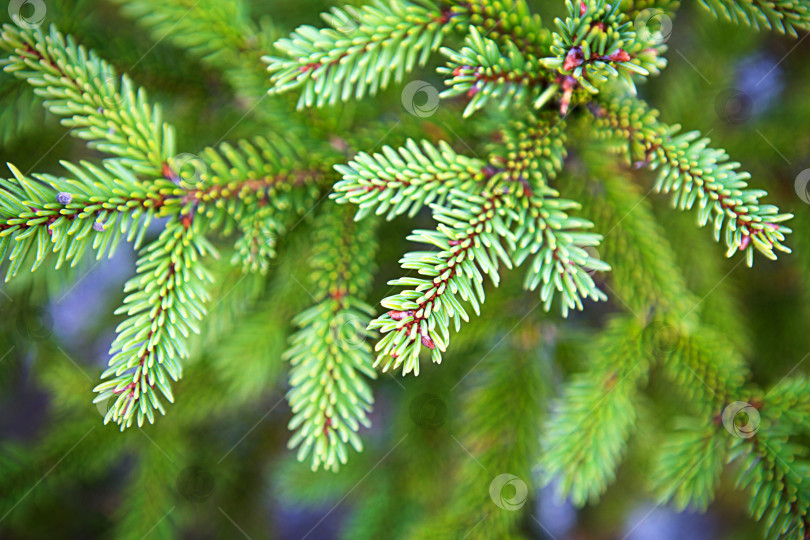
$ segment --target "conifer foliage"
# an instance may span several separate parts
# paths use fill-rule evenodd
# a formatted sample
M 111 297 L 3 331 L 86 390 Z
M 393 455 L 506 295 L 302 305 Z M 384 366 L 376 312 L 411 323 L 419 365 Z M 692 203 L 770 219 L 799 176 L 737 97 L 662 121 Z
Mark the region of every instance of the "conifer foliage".
M 143 248 L 137 275 L 124 289 L 129 294 L 119 312 L 128 316 L 119 326 L 108 370 L 103 373 L 96 400 L 109 404 L 106 421 L 116 421 L 122 428 L 154 420 L 154 411 L 165 412 L 163 400 L 174 401 L 170 384 L 182 375 L 181 360 L 188 357 L 187 338 L 197 330 L 206 310 L 208 277 L 204 260 L 217 254 L 205 235 L 218 228 L 241 231 L 236 258 L 251 268 L 262 269 L 280 226 L 307 205 L 315 172 L 292 168 L 296 162 L 295 149 L 284 142 L 264 139 L 207 149 L 198 156 L 175 153 L 173 128 L 160 120 L 160 108 L 150 106 L 145 91 L 134 88 L 127 77 L 118 78 L 108 64 L 57 32 L 25 31 L 6 24 L 0 40 L 9 54 L 5 68 L 33 85 L 51 112 L 61 116 L 74 135 L 89 141 L 91 147 L 113 156 L 100 165 L 63 163 L 69 174 L 62 179 L 48 175 L 25 176 L 14 168 L 15 178 L 4 181 L 2 249 L 10 261 L 6 279 L 13 277 L 27 260 L 36 269 L 50 252 L 57 254 L 57 266 L 68 260 L 75 264 L 91 246 L 99 258 L 112 253 L 124 237 L 140 247 L 149 222 L 156 217 L 169 218 L 161 237 Z M 279 209 L 269 213 L 262 209 L 271 204 Z
M 465 414 L 483 431 L 463 436 L 489 452 L 484 462 L 540 472 L 541 478 L 578 506 L 598 501 L 613 481 L 630 442 L 650 416 L 646 403 L 659 379 L 685 404 L 649 453 L 650 489 L 664 503 L 705 510 L 715 496 L 726 464 L 749 495 L 749 511 L 770 538 L 810 538 L 810 463 L 800 438 L 810 430 L 810 381 L 789 371 L 764 389 L 750 381 L 733 306 L 701 306 L 701 296 L 724 281 L 718 261 L 707 262 L 703 292 L 680 269 L 668 236 L 632 178 L 636 169 L 654 170 L 653 191 L 670 195 L 673 209 L 694 211 L 698 227 L 708 226 L 727 254 L 752 266 L 757 253 L 771 260 L 787 252 L 790 214 L 779 210 L 739 163 L 699 132 L 668 123 L 638 95 L 638 87 L 667 67 L 666 40 L 638 24 L 646 9 L 673 18 L 679 6 L 673 1 L 618 2 L 565 0 L 561 17 L 548 25 L 525 0 L 371 0 L 363 6 L 337 6 L 323 14 L 324 28 L 302 25 L 285 38 L 272 23 L 253 24 L 242 1 L 117 1 L 128 15 L 212 69 L 221 71 L 261 128 L 253 138 L 188 149 L 143 88 L 53 26 L 48 30 L 6 24 L 0 33 L 4 70 L 30 85 L 47 110 L 101 158 L 63 163 L 63 175 L 24 173 L 10 164 L 11 177 L 0 181 L 0 255 L 7 265 L 6 280 L 44 265 L 75 266 L 88 256 L 112 256 L 123 240 L 139 250 L 135 275 L 126 283 L 108 366 L 95 389 L 106 423 L 138 428 L 162 415 L 199 343 L 195 335 L 220 316 L 221 258 L 238 277 L 263 283 L 276 274 L 286 238 L 305 222 L 308 274 L 290 274 L 308 306 L 291 320 L 284 359 L 288 369 L 289 447 L 313 467 L 337 471 L 364 447 L 362 430 L 370 427 L 377 371 L 418 375 L 475 338 L 475 321 L 499 318 L 489 298 L 519 271 L 526 296 L 549 312 L 557 305 L 563 318 L 605 301 L 615 307 L 585 345 L 587 362 L 563 386 L 543 421 L 522 421 L 519 432 L 541 440 L 521 441 L 501 460 L 485 430 L 502 435 L 507 430 L 481 418 L 487 407 L 475 402 Z M 374 106 L 434 62 L 443 114 L 468 131 L 472 146 L 408 121 L 379 121 Z M 796 0 L 701 0 L 702 7 L 718 18 L 795 37 L 810 30 L 810 5 Z M 540 415 L 548 385 L 525 350 L 511 362 L 487 361 L 471 395 L 481 397 L 494 385 L 503 409 L 508 386 L 535 409 L 513 414 Z M 373 297 L 381 227 L 421 220 L 405 239 L 421 246 L 401 256 L 399 274 L 380 297 Z M 520 529 L 519 519 L 488 518 L 479 533 L 510 537 Z M 444 527 L 458 519 L 474 530 L 468 510 L 457 505 L 434 520 Z M 357 114 L 362 130 L 346 127 L 345 118 Z M 690 245 L 704 246 L 705 235 L 689 236 Z M 402 134 L 383 139 L 402 123 Z

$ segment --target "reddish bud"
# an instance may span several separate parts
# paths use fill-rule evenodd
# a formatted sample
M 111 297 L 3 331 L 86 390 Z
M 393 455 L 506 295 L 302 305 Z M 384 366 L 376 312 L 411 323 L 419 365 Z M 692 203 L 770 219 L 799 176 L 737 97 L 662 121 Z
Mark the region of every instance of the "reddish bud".
M 582 17 L 586 14 L 588 7 L 586 2 L 585 1 L 581 1 L 580 4 L 580 17 Z
M 407 311 L 402 311 L 392 310 L 388 312 L 388 314 L 392 320 L 396 321 L 400 321 L 406 318 L 406 317 L 413 316 L 413 311 L 409 310 Z
M 567 113 L 570 105 L 571 97 L 571 92 L 565 92 L 561 100 L 560 105 L 560 114 L 564 117 Z
M 739 248 L 741 251 L 746 249 L 750 243 L 750 236 L 748 235 L 744 235 L 741 240 L 740 244 L 740 248 Z
M 577 82 L 575 78 L 570 76 L 566 76 L 563 80 L 561 84 L 562 89 L 567 92 L 573 90 L 576 86 Z
M 299 71 L 304 72 L 305 72 L 316 69 L 321 67 L 323 65 L 319 62 L 315 62 L 315 63 L 306 64 L 306 65 L 299 67 Z
M 346 295 L 346 291 L 343 288 L 339 288 L 333 291 L 332 291 L 330 295 L 333 299 L 337 301 L 341 301 Z
M 614 62 L 627 62 L 631 60 L 630 56 L 627 52 L 622 49 L 619 49 L 607 57 L 608 60 Z
M 567 114 L 570 103 L 572 97 L 573 91 L 576 85 L 576 79 L 570 76 L 566 76 L 561 85 L 563 90 L 563 95 L 561 99 L 560 106 L 560 114 L 564 116 Z
M 161 171 L 164 178 L 171 180 L 171 181 L 176 183 L 180 180 L 177 175 L 171 168 L 167 162 L 163 162 Z
M 452 73 L 454 77 L 458 77 L 460 75 L 462 68 L 463 67 L 459 66 L 455 68 Z
M 424 334 L 422 335 L 421 336 L 421 341 L 422 345 L 432 350 L 435 349 L 435 345 L 433 341 L 428 335 Z
M 568 53 L 564 61 L 563 68 L 566 71 L 570 71 L 581 65 L 584 61 L 584 57 L 582 51 L 580 47 L 573 47 Z

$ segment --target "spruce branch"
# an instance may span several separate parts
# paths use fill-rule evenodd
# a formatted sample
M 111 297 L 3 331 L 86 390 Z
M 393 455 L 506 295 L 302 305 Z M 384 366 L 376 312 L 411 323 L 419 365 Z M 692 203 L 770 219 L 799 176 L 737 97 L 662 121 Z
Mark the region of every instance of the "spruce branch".
M 271 245 L 284 226 L 277 220 L 295 215 L 310 207 L 317 192 L 318 170 L 304 170 L 305 164 L 289 144 L 277 139 L 258 138 L 253 141 L 241 141 L 237 149 L 226 143 L 215 149 L 205 149 L 199 162 L 173 170 L 166 164 L 167 177 L 144 183 L 119 160 L 107 160 L 99 167 L 87 162 L 76 165 L 62 163 L 70 174 L 68 179 L 43 174 L 28 178 L 12 166 L 13 179 L 0 181 L 0 257 L 11 259 L 6 280 L 15 275 L 30 253 L 35 254 L 32 271 L 42 265 L 49 250 L 58 255 L 56 268 L 67 262 L 74 266 L 90 246 L 97 251 L 97 258 L 112 254 L 122 239 L 139 246 L 153 218 L 177 215 L 185 203 L 193 202 L 196 212 L 210 217 L 212 228 L 229 218 L 232 225 L 239 224 L 244 235 L 238 247 L 252 270 L 267 269 L 267 259 L 275 255 Z
M 126 75 L 119 79 L 112 67 L 93 52 L 88 52 L 71 38 L 66 38 L 53 27 L 48 35 L 38 30 L 25 30 L 6 24 L 0 33 L 0 46 L 10 55 L 1 62 L 6 71 L 26 80 L 45 101 L 45 105 L 52 113 L 64 117 L 61 122 L 70 128 L 76 137 L 89 141 L 89 146 L 120 158 L 128 168 L 136 173 L 154 177 L 160 176 L 163 165 L 169 157 L 174 155 L 174 129 L 162 122 L 160 107 L 150 106 L 145 91 L 136 88 Z
M 665 46 L 646 43 L 634 19 L 650 8 L 672 14 L 678 0 L 567 1 L 567 15 L 549 32 L 524 0 L 378 0 L 366 7 L 336 7 L 324 16 L 328 29 L 303 26 L 276 44 L 279 57 L 264 56 L 275 35 L 251 23 L 243 0 L 115 0 L 153 32 L 221 71 L 241 98 L 263 95 L 268 62 L 275 93 L 299 90 L 299 106 L 324 106 L 377 93 L 424 64 L 437 49 L 446 57 L 444 97 L 467 96 L 463 117 L 481 111 L 464 136 L 488 151 L 484 159 L 461 156 L 447 143 L 409 141 L 346 159 L 352 149 L 375 147 L 393 124 L 358 125 L 354 120 L 378 109 L 347 107 L 340 116 L 308 110 L 307 135 L 282 107 L 268 109 L 286 132 L 176 156 L 172 130 L 129 79 L 54 30 L 48 35 L 5 26 L 0 41 L 10 55 L 5 68 L 29 83 L 74 133 L 113 157 L 98 165 L 65 163 L 65 177 L 23 174 L 12 166 L 13 178 L 0 181 L 0 260 L 10 260 L 8 278 L 29 262 L 36 269 L 54 251 L 57 267 L 95 250 L 100 258 L 126 239 L 139 246 L 155 217 L 164 231 L 143 250 L 119 314 L 124 314 L 96 400 L 111 405 L 105 419 L 125 428 L 163 413 L 187 358 L 211 344 L 212 336 L 227 331 L 230 343 L 203 355 L 186 408 L 168 428 L 197 428 L 203 420 L 255 398 L 274 383 L 285 366 L 276 361 L 288 343 L 291 448 L 314 468 L 336 470 L 364 446 L 360 429 L 370 425 L 375 367 L 419 374 L 421 356 L 440 364 L 450 343 L 450 327 L 470 323 L 453 346 L 464 354 L 503 339 L 510 322 L 470 319 L 469 311 L 508 305 L 484 283 L 486 274 L 499 287 L 502 269 L 526 263 L 524 288 L 538 291 L 547 311 L 558 296 L 563 314 L 605 297 L 591 273 L 611 269 L 593 250 L 608 236 L 601 255 L 616 267 L 609 283 L 634 316 L 614 316 L 595 342 L 565 346 L 589 352 L 585 368 L 565 387 L 550 419 L 542 457 L 544 470 L 577 505 L 599 498 L 614 478 L 635 424 L 645 419 L 640 389 L 654 371 L 689 415 L 668 421 L 652 460 L 652 487 L 662 502 L 705 509 L 713 498 L 725 463 L 738 465 L 740 484 L 751 492 L 751 513 L 765 524 L 770 538 L 808 538 L 810 464 L 803 444 L 810 426 L 810 385 L 806 377 L 785 378 L 763 397 L 747 387 L 741 343 L 723 336 L 736 326 L 717 323 L 727 314 L 698 299 L 704 292 L 678 268 L 704 257 L 705 246 L 664 230 L 627 169 L 607 160 L 610 149 L 630 156 L 626 163 L 658 170 L 656 186 L 684 210 L 697 206 L 699 225 L 712 221 L 731 255 L 744 250 L 750 266 L 755 248 L 771 258 L 784 247 L 788 215 L 760 202 L 766 193 L 747 187 L 748 175 L 700 135 L 658 122 L 658 113 L 634 98 L 614 97 L 663 68 Z M 529 411 L 541 410 L 547 375 L 537 361 L 536 334 L 509 335 L 508 354 L 487 356 L 467 383 L 458 442 L 475 460 L 458 466 L 452 504 L 435 512 L 436 536 L 452 536 L 462 525 L 471 537 L 492 538 L 520 534 L 521 513 L 493 510 L 485 487 L 495 473 L 516 472 L 528 480 L 541 426 Z M 430 247 L 402 256 L 403 276 L 389 283 L 400 291 L 381 301 L 388 311 L 377 318 L 365 300 L 371 286 L 378 221 L 429 211 L 438 225 L 407 237 Z M 789 0 L 701 0 L 715 14 L 793 34 L 808 27 L 808 7 Z M 418 489 L 402 478 L 388 472 L 357 507 L 370 513 L 364 530 L 375 537 L 393 512 L 409 513 L 442 499 Z M 145 518 L 155 522 L 172 494 L 162 488 L 153 502 L 143 497 L 143 487 L 175 469 L 151 450 L 129 487 L 118 534 L 139 536 Z M 333 201 L 317 208 L 313 241 L 300 243 L 270 280 L 266 277 L 278 240 L 331 188 Z M 722 421 L 728 402 L 748 399 L 765 421 L 753 437 L 732 439 Z M 70 364 L 46 372 L 56 403 L 79 402 L 82 381 Z M 222 290 L 211 293 L 213 279 L 200 259 L 214 252 L 207 236 L 222 232 L 231 254 L 216 274 Z M 314 251 L 309 279 L 312 304 L 296 285 L 308 252 Z M 196 340 L 206 307 L 213 304 L 218 312 L 207 340 Z M 421 118 L 408 124 L 439 140 L 443 129 Z M 409 457 L 431 440 L 424 433 L 408 440 Z M 566 163 L 573 174 L 554 184 Z M 400 519 L 390 536 L 412 524 Z M 684 245 L 697 255 L 677 257 Z M 171 519 L 156 529 L 169 535 Z M 374 355 L 369 342 L 381 333 Z M 293 312 L 295 332 L 286 340 Z
M 731 402 L 739 401 L 743 396 L 745 379 L 748 373 L 741 356 L 722 335 L 705 326 L 701 326 L 687 334 L 682 329 L 680 335 L 658 336 L 658 349 L 664 349 L 663 374 L 673 386 L 678 400 L 689 404 L 688 409 L 698 415 L 678 417 L 672 424 L 659 453 L 655 456 L 651 482 L 662 503 L 673 501 L 677 509 L 692 505 L 703 511 L 713 499 L 727 454 L 729 434 L 724 428 L 721 420 L 724 409 Z M 669 333 L 673 334 L 678 330 L 672 327 Z
M 208 298 L 207 289 L 212 279 L 199 260 L 215 251 L 202 234 L 205 229 L 204 219 L 192 220 L 189 214 L 171 219 L 158 239 L 143 250 L 137 266 L 137 275 L 126 284 L 125 292 L 130 293 L 115 314 L 125 314 L 129 317 L 117 328 L 117 336 L 111 347 L 109 366 L 101 377 L 107 380 L 93 389 L 99 394 L 93 402 L 107 402 L 109 407 L 104 422 L 115 421 L 123 429 L 130 427 L 135 419 L 140 427 L 146 418 L 153 424 L 155 409 L 165 415 L 165 410 L 157 389 L 170 402 L 174 401 L 169 380 L 178 381 L 182 373 L 180 360 L 188 357 L 188 339 L 191 333 L 196 333 L 205 311 L 204 305 Z
M 198 331 L 211 278 L 198 259 L 214 250 L 204 235 L 221 226 L 227 233 L 238 227 L 244 236 L 237 246 L 248 269 L 265 270 L 267 258 L 273 256 L 272 237 L 281 231 L 285 219 L 310 207 L 320 180 L 332 164 L 324 153 L 310 152 L 304 160 L 302 148 L 293 138 L 268 137 L 205 149 L 200 156 L 173 155 L 171 130 L 160 123 L 158 109 L 150 109 L 141 90 L 136 97 L 125 77 L 122 94 L 117 93 L 117 82 L 100 78 L 113 74 L 109 65 L 52 29 L 50 35 L 6 27 L 2 36 L 4 47 L 13 51 L 6 68 L 32 83 L 47 100 L 45 104 L 59 114 L 73 114 L 68 125 L 79 126 L 79 136 L 89 139 L 97 132 L 108 141 L 93 140 L 90 145 L 122 157 L 104 160 L 102 165 L 62 163 L 71 175 L 66 179 L 43 174 L 28 178 L 12 167 L 15 179 L 0 181 L 0 254 L 11 259 L 8 276 L 14 275 L 31 251 L 36 269 L 49 249 L 58 254 L 57 266 L 68 260 L 74 263 L 92 245 L 99 257 L 113 251 L 123 237 L 139 246 L 152 218 L 170 218 L 159 238 L 142 251 L 137 276 L 128 282 L 125 291 L 131 293 L 118 313 L 127 313 L 130 317 L 118 328 L 109 368 L 104 372 L 96 401 L 112 402 L 104 421 L 115 420 L 122 428 L 154 421 L 154 411 L 164 412 L 161 396 L 173 401 L 169 380 L 178 380 L 182 371 L 181 360 L 189 356 L 189 333 Z M 122 138 L 115 134 L 122 130 L 129 135 Z M 97 130 L 106 121 L 103 133 Z
M 703 417 L 681 418 L 667 439 L 657 459 L 652 477 L 664 503 L 672 499 L 679 509 L 691 504 L 703 510 L 713 498 L 724 462 L 738 462 L 737 485 L 751 492 L 749 511 L 759 521 L 764 521 L 768 539 L 805 538 L 808 528 L 808 512 L 810 508 L 810 484 L 806 483 L 810 465 L 806 460 L 806 449 L 790 441 L 789 437 L 807 431 L 806 393 L 808 380 L 804 377 L 787 378 L 777 384 L 762 398 L 756 397 L 746 398 L 747 407 L 758 410 L 756 419 L 749 416 L 743 420 L 746 429 L 739 434 L 724 426 L 726 410 L 721 414 L 718 409 L 740 397 L 742 382 L 735 373 L 732 384 L 735 395 L 721 394 L 714 395 L 715 413 L 712 417 L 711 409 L 705 409 Z M 698 381 L 683 380 L 678 386 L 689 387 Z M 705 381 L 706 388 L 716 383 L 708 376 Z M 695 377 L 707 375 L 695 373 Z
M 646 20 L 648 21 L 657 19 L 663 15 L 670 17 L 674 17 L 675 13 L 680 6 L 680 0 L 626 0 L 621 3 L 620 9 L 627 15 L 629 20 L 636 21 L 637 17 L 643 13 L 646 15 Z
M 801 375 L 796 377 L 787 377 L 777 383 L 761 398 L 759 393 L 748 399 L 748 407 L 756 410 L 759 416 L 747 416 L 741 419 L 746 427 L 745 436 L 733 438 L 726 462 L 738 464 L 737 487 L 748 491 L 751 496 L 748 509 L 754 519 L 763 523 L 767 540 L 787 539 L 804 540 L 810 533 L 810 465 L 807 448 L 794 438 L 807 433 L 810 428 L 808 420 L 808 378 Z M 736 416 L 731 420 L 738 421 Z
M 243 235 L 236 242 L 231 264 L 242 266 L 244 272 L 258 272 L 264 274 L 268 272 L 270 261 L 276 257 L 275 247 L 279 235 L 284 232 L 284 226 L 275 215 L 274 208 L 269 206 L 263 206 L 245 218 L 240 228 Z
M 667 428 L 669 430 L 656 456 L 650 476 L 652 488 L 657 492 L 661 504 L 672 502 L 679 511 L 690 506 L 704 512 L 712 501 L 718 486 L 723 468 L 726 452 L 728 433 L 710 419 L 695 417 L 679 417 L 675 423 Z
M 246 270 L 267 272 L 269 260 L 275 256 L 274 246 L 278 237 L 293 218 L 311 208 L 317 199 L 330 165 L 330 157 L 313 150 L 306 156 L 300 141 L 290 136 L 285 139 L 275 134 L 249 140 L 240 140 L 236 146 L 226 142 L 215 148 L 210 147 L 203 150 L 198 158 L 192 158 L 188 173 L 193 173 L 189 179 L 181 181 L 187 190 L 184 200 L 194 201 L 197 206 L 196 211 L 205 214 L 211 221 L 213 227 L 224 226 L 226 234 L 235 226 L 241 234 L 232 261 L 241 263 Z
M 348 100 L 352 96 L 358 99 L 386 88 L 393 78 L 397 83 L 417 65 L 424 65 L 430 54 L 438 48 L 444 36 L 454 26 L 449 24 L 451 12 L 442 9 L 432 0 L 423 0 L 418 3 L 411 3 L 404 0 L 392 0 L 388 2 L 377 1 L 361 8 L 334 8 L 323 17 L 332 28 L 318 29 L 311 26 L 301 26 L 290 37 L 279 40 L 275 45 L 287 58 L 267 56 L 265 60 L 272 75 L 273 94 L 302 88 L 298 107 L 322 106 Z
M 706 416 L 714 414 L 727 403 L 738 399 L 748 373 L 741 356 L 722 336 L 708 327 L 701 327 L 689 333 L 683 332 L 678 335 L 661 336 L 668 341 L 667 346 L 670 350 L 665 359 L 663 372 L 672 382 L 692 409 Z
M 440 52 L 448 58 L 447 66 L 438 68 L 438 72 L 446 77 L 445 84 L 449 87 L 439 95 L 444 99 L 464 94 L 469 100 L 462 117 L 468 117 L 483 107 L 491 100 L 496 101 L 501 110 L 522 104 L 527 100 L 531 100 L 535 108 L 541 107 L 551 96 L 557 87 L 552 85 L 554 80 L 540 65 L 539 60 L 525 57 L 516 44 L 510 41 L 503 45 L 503 51 L 495 40 L 482 37 L 476 26 L 471 26 L 463 48 L 457 52 L 447 47 L 441 47 Z
M 548 114 L 539 115 L 527 109 L 522 116 L 508 124 L 500 133 L 500 141 L 489 159 L 495 172 L 491 180 L 494 189 L 503 189 L 520 200 L 518 214 L 513 227 L 515 242 L 510 247 L 510 254 L 517 267 L 529 257 L 534 256 L 523 284 L 527 290 L 534 290 L 542 283 L 541 296 L 545 309 L 549 310 L 556 291 L 561 294 L 562 313 L 566 317 L 569 309 L 583 309 L 582 299 L 589 297 L 595 301 L 605 300 L 606 296 L 596 287 L 591 274 L 596 271 L 609 271 L 610 266 L 593 257 L 585 248 L 600 245 L 601 235 L 585 232 L 594 225 L 587 220 L 570 216 L 570 211 L 579 209 L 580 205 L 574 201 L 561 199 L 558 192 L 548 186 L 548 182 L 557 176 L 563 166 L 566 153 L 565 122 Z
M 797 37 L 797 30 L 810 31 L 810 6 L 805 2 L 798 0 L 700 0 L 700 4 L 706 8 L 711 14 L 720 19 L 724 19 L 736 24 L 745 24 L 758 30 L 762 27 Z
M 513 226 L 515 242 L 509 249 L 514 263 L 519 266 L 532 254 L 534 258 L 525 279 L 525 288 L 535 290 L 542 282 L 541 297 L 547 311 L 552 303 L 555 291 L 562 293 L 562 312 L 565 317 L 570 308 L 582 309 L 582 299 L 588 297 L 596 301 L 607 298 L 596 287 L 589 273 L 595 271 L 608 271 L 610 267 L 591 256 L 584 248 L 599 245 L 601 235 L 584 232 L 594 226 L 589 221 L 569 216 L 569 211 L 580 208 L 576 202 L 557 198 L 559 193 L 548 186 L 548 182 L 557 176 L 563 166 L 566 154 L 564 122 L 547 114 L 538 115 L 527 109 L 520 118 L 509 123 L 500 133 L 500 143 L 493 149 L 490 159 L 494 172 L 491 184 L 520 199 L 518 215 Z
M 503 174 L 495 180 L 508 186 L 520 186 L 515 191 L 517 196 L 530 195 L 533 190 L 542 190 L 558 175 L 563 168 L 567 153 L 566 122 L 553 113 L 539 113 L 526 109 L 507 122 L 497 135 L 498 142 L 493 145 L 489 161 L 495 171 L 499 171 Z
M 595 257 L 584 248 L 598 246 L 602 238 L 599 234 L 585 232 L 594 225 L 585 219 L 570 216 L 568 211 L 581 207 L 576 202 L 557 198 L 559 194 L 550 187 L 534 193 L 517 220 L 519 224 L 515 232 L 515 247 L 512 257 L 516 266 L 520 265 L 530 256 L 534 255 L 523 285 L 528 289 L 534 290 L 541 285 L 540 295 L 547 312 L 550 308 L 556 292 L 561 295 L 561 307 L 563 316 L 567 316 L 569 309 L 583 310 L 582 299 L 589 298 L 595 301 L 606 300 L 606 296 L 596 286 L 591 273 L 597 271 L 610 271 L 610 266 Z
M 389 284 L 417 287 L 382 301 L 390 311 L 371 323 L 385 335 L 377 345 L 378 356 L 375 366 L 382 364 L 385 371 L 403 366 L 403 374 L 419 372 L 419 352 L 422 345 L 432 350 L 432 362 L 439 363 L 449 340 L 449 321 L 454 317 L 456 332 L 468 315 L 455 295 L 470 303 L 477 314 L 484 297 L 482 272 L 498 283 L 498 257 L 510 267 L 535 256 L 526 278 L 526 287 L 533 290 L 542 283 L 541 298 L 549 310 L 555 292 L 561 293 L 563 315 L 571 308 L 582 309 L 582 298 L 606 299 L 596 287 L 589 271 L 610 269 L 607 265 L 591 257 L 584 247 L 598 245 L 601 236 L 583 232 L 593 224 L 568 216 L 568 211 L 577 207 L 572 201 L 556 200 L 557 193 L 544 185 L 562 166 L 565 153 L 562 127 L 557 120 L 549 125 L 528 111 L 523 122 L 516 122 L 502 132 L 503 144 L 490 156 L 490 165 L 457 155 L 443 142 L 438 149 L 424 142 L 422 150 L 412 141 L 398 151 L 388 147 L 374 156 L 361 154 L 347 166 L 336 166 L 344 177 L 336 186 L 338 201 L 359 204 L 358 219 L 376 208 L 376 214 L 388 213 L 388 219 L 410 210 L 412 215 L 428 201 L 441 225 L 437 231 L 416 231 L 409 239 L 435 245 L 441 252 L 410 252 L 401 261 L 404 267 L 434 278 L 430 280 L 403 278 Z M 488 187 L 474 187 L 485 180 Z
M 543 24 L 541 17 L 537 14 L 533 13 L 526 0 L 470 0 L 466 2 L 454 2 L 452 9 L 453 13 L 465 16 L 462 20 L 476 27 L 480 33 L 502 45 L 513 44 L 531 61 L 547 56 L 551 42 L 551 33 Z
M 764 399 L 763 412 L 775 421 L 788 422 L 798 431 L 810 431 L 810 378 L 806 376 L 787 377 L 769 390 Z
M 627 440 L 636 423 L 636 402 L 640 385 L 646 382 L 651 365 L 651 358 L 643 346 L 647 339 L 643 334 L 645 329 L 636 318 L 615 318 L 593 346 L 594 361 L 588 372 L 578 374 L 568 383 L 555 411 L 548 423 L 543 445 L 544 449 L 541 462 L 547 484 L 555 479 L 559 480 L 558 491 L 561 496 L 570 497 L 574 504 L 580 506 L 599 497 L 613 479 Z
M 316 304 L 293 319 L 300 330 L 291 337 L 289 349 L 285 354 L 291 365 L 288 400 L 294 415 L 288 427 L 295 432 L 289 442 L 289 448 L 298 448 L 298 458 L 301 462 L 311 453 L 312 469 L 316 470 L 321 466 L 336 471 L 347 462 L 347 443 L 360 453 L 363 445 L 357 433 L 361 426 L 370 427 L 368 416 L 374 399 L 366 378 L 376 378 L 376 373 L 372 368 L 371 346 L 365 341 L 372 335 L 366 328 L 374 310 L 360 299 L 369 289 L 376 241 L 374 235 L 376 219 L 353 222 L 350 209 L 330 205 L 319 217 L 315 226 L 312 284 L 316 289 L 314 296 Z
M 753 438 L 737 438 L 730 452 L 729 461 L 739 461 L 737 488 L 748 490 L 751 497 L 748 510 L 755 519 L 763 523 L 767 540 L 805 540 L 810 533 L 810 465 L 807 459 L 807 448 L 789 441 L 776 424 L 762 425 Z
M 339 204 L 351 203 L 358 206 L 357 220 L 372 212 L 378 215 L 386 214 L 388 220 L 405 213 L 412 217 L 424 207 L 431 204 L 443 205 L 453 188 L 465 191 L 482 182 L 486 176 L 485 161 L 457 154 L 446 142 L 440 142 L 438 148 L 425 140 L 420 145 L 409 139 L 404 146 L 396 150 L 388 146 L 383 147 L 382 153 L 373 154 L 361 153 L 346 165 L 336 165 L 335 169 L 343 176 L 334 186 L 334 196 Z
M 379 330 L 384 336 L 374 348 L 379 352 L 374 366 L 383 365 L 382 370 L 402 368 L 403 375 L 410 373 L 419 374 L 419 355 L 423 346 L 431 351 L 431 358 L 434 363 L 440 363 L 448 344 L 450 319 L 454 321 L 455 330 L 459 331 L 462 319 L 468 322 L 469 316 L 459 300 L 467 301 L 476 313 L 480 314 L 480 304 L 484 303 L 483 274 L 488 275 L 496 286 L 499 281 L 499 259 L 508 269 L 513 265 L 501 241 L 514 242 L 507 223 L 514 217 L 504 193 L 485 193 L 475 195 L 458 190 L 450 190 L 447 208 L 436 204 L 431 205 L 435 219 L 440 223 L 436 230 L 417 230 L 407 239 L 436 246 L 440 251 L 420 251 L 407 253 L 400 261 L 403 269 L 415 270 L 429 279 L 405 277 L 388 282 L 393 286 L 414 287 L 386 298 L 381 303 L 389 311 L 371 322 L 370 328 Z
M 577 2 L 566 0 L 568 15 L 564 21 L 558 18 L 555 22 L 559 31 L 554 33 L 554 43 L 551 49 L 553 55 L 542 60 L 544 67 L 558 71 L 558 87 L 563 91 L 560 108 L 562 116 L 566 114 L 571 103 L 581 101 L 588 102 L 608 81 L 620 80 L 632 93 L 636 93 L 633 75 L 645 77 L 658 74 L 666 64 L 662 56 L 666 46 L 645 43 L 636 33 L 631 22 L 620 10 L 620 1 L 609 4 L 604 0 Z
M 62 178 L 46 175 L 24 176 L 15 166 L 9 165 L 15 178 L 0 181 L 0 258 L 8 257 L 11 262 L 6 275 L 7 281 L 17 273 L 29 253 L 34 255 L 31 270 L 35 270 L 45 261 L 48 250 L 58 255 L 57 268 L 65 262 L 75 265 L 90 246 L 95 249 L 99 260 L 106 252 L 111 256 L 122 238 L 139 245 L 148 225 L 153 218 L 162 216 L 171 211 L 174 203 L 166 194 L 176 190 L 170 182 L 158 180 L 152 185 L 144 184 L 118 161 L 106 161 L 101 169 L 84 161 L 78 166 L 63 162 L 73 178 Z
M 791 218 L 792 214 L 783 214 L 774 206 L 760 203 L 760 198 L 766 195 L 765 191 L 749 188 L 746 180 L 750 178 L 749 174 L 739 170 L 739 163 L 728 161 L 729 157 L 723 150 L 709 148 L 709 140 L 696 131 L 679 134 L 680 126 L 669 126 L 658 121 L 658 111 L 647 107 L 642 101 L 630 97 L 591 107 L 597 136 L 621 142 L 622 147 L 637 164 L 659 170 L 655 186 L 656 191 L 673 194 L 673 205 L 683 210 L 692 209 L 697 202 L 698 224 L 704 227 L 711 219 L 716 241 L 724 240 L 729 258 L 738 251 L 744 252 L 748 266 L 753 265 L 754 248 L 770 259 L 776 259 L 775 251 L 791 252 L 782 242 L 791 230 L 781 223 Z
M 221 200 L 235 200 L 248 207 L 273 199 L 282 208 L 293 208 L 302 202 L 298 188 L 322 187 L 323 174 L 329 170 L 333 158 L 315 149 L 306 150 L 305 146 L 294 137 L 270 134 L 247 140 L 240 140 L 236 145 L 226 142 L 216 147 L 205 148 L 199 155 L 201 166 L 191 161 L 190 180 L 185 180 L 192 195 L 202 203 L 211 203 Z M 233 209 L 234 216 L 239 214 Z

